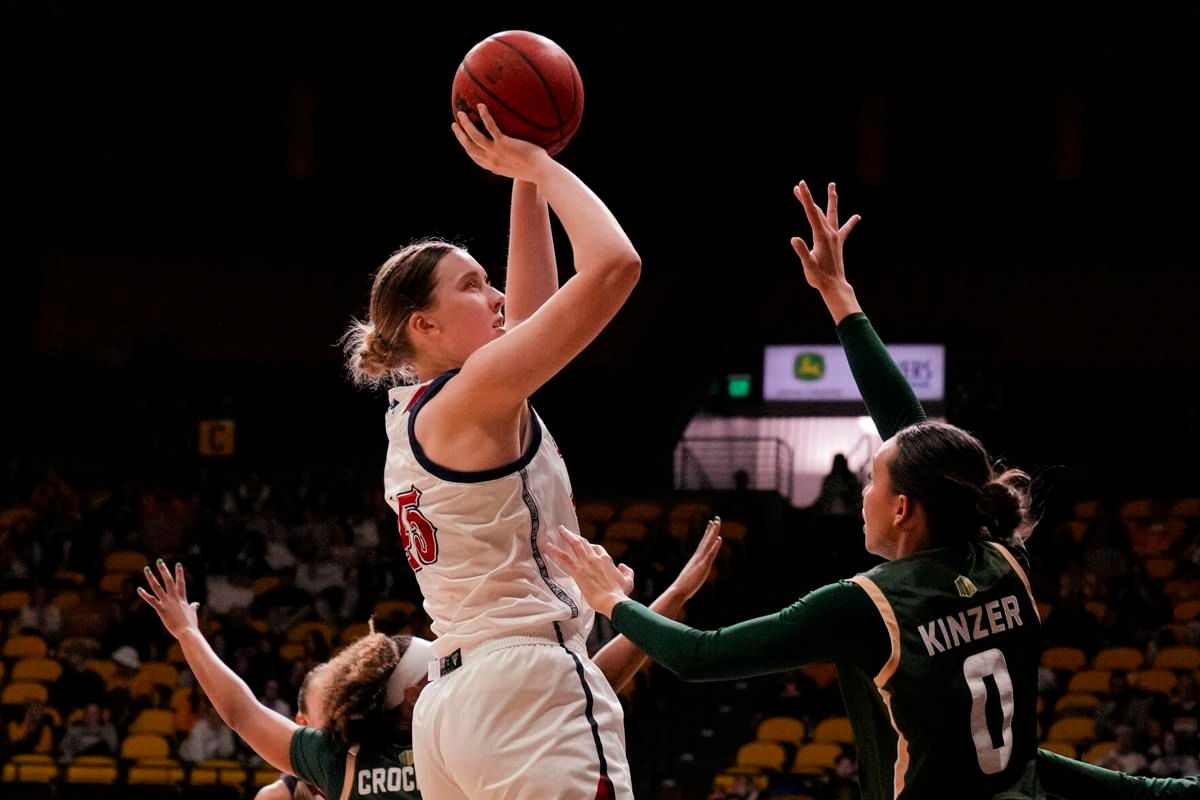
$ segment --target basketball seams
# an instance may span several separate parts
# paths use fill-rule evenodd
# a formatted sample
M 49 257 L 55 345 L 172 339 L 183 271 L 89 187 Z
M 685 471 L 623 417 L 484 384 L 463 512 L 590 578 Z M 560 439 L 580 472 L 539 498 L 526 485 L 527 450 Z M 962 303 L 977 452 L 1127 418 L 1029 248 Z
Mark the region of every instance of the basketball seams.
M 503 45 L 511 50 L 528 66 L 541 84 L 553 108 L 557 121 L 556 128 L 561 129 L 564 121 L 563 116 L 554 93 L 542 73 L 526 54 L 515 45 L 498 36 L 494 36 L 489 39 Z M 572 82 L 572 90 L 574 93 L 574 82 Z
M 504 109 L 524 123 L 538 130 L 545 131 L 557 131 L 560 126 L 546 126 L 533 121 L 515 109 L 493 92 L 476 77 L 464 60 L 461 66 L 464 72 L 470 79 L 472 83 Z

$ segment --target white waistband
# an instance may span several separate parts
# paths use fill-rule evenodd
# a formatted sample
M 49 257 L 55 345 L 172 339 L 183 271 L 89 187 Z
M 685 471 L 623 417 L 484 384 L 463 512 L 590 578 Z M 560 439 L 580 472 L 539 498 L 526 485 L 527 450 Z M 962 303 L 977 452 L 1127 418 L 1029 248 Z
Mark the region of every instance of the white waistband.
M 430 661 L 428 667 L 429 682 L 434 682 L 465 666 L 469 663 L 498 650 L 521 646 L 550 646 L 561 647 L 587 658 L 586 639 L 581 636 L 561 640 L 553 632 L 546 634 L 529 634 L 482 641 L 475 645 L 459 648 L 447 655 Z

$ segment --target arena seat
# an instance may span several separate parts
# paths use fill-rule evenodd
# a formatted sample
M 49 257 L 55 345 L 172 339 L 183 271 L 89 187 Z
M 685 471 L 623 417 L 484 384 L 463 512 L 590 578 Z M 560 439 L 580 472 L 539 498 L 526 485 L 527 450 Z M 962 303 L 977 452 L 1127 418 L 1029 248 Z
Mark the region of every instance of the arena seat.
M 404 600 L 381 600 L 376 603 L 373 612 L 373 616 L 377 619 L 386 619 L 399 613 L 407 617 L 412 617 L 417 610 L 417 605 L 412 602 Z
M 30 594 L 22 590 L 12 590 L 0 593 L 0 614 L 13 614 L 29 604 L 30 600 Z
M 813 732 L 813 742 L 833 742 L 841 744 L 852 744 L 854 740 L 853 732 L 848 717 L 830 717 L 817 724 Z
M 58 661 L 47 658 L 25 658 L 16 662 L 13 666 L 10 679 L 15 682 L 20 681 L 25 681 L 43 683 L 55 683 L 62 674 L 62 666 Z
M 644 540 L 648 533 L 647 526 L 641 522 L 629 521 L 619 521 L 609 524 L 606 529 L 604 537 L 606 541 L 639 542 Z
M 1191 670 L 1200 669 L 1200 649 L 1192 646 L 1177 646 L 1166 647 L 1159 651 L 1154 658 L 1153 667 L 1157 669 L 1186 669 Z
M 127 780 L 130 785 L 179 785 L 185 780 L 185 772 L 182 766 L 177 760 L 170 758 L 149 758 L 140 760 L 128 769 Z
M 355 623 L 342 630 L 338 640 L 343 644 L 350 644 L 366 635 L 370 632 L 368 623 Z
M 19 754 L 11 757 L 10 761 L 4 765 L 3 773 L 0 779 L 5 783 L 35 783 L 44 784 L 56 781 L 59 776 L 59 769 L 50 756 L 43 754 Z
M 168 758 L 171 751 L 169 743 L 164 736 L 144 733 L 135 733 L 128 736 L 121 742 L 120 751 L 120 759 L 125 760 L 132 760 Z
M 1083 761 L 1094 764 L 1098 764 L 1112 749 L 1116 743 L 1112 741 L 1096 742 L 1085 751 L 1081 758 Z
M 1041 661 L 1042 665 L 1053 670 L 1074 672 L 1084 667 L 1087 661 L 1086 655 L 1082 649 L 1071 647 L 1050 647 L 1043 651 Z
M 1200 497 L 1189 497 L 1187 498 L 1181 498 L 1172 503 L 1168 512 L 1168 518 L 1179 519 L 1191 519 L 1200 517 Z
M 1077 749 L 1075 745 L 1067 742 L 1050 741 L 1040 743 L 1039 748 L 1070 758 L 1077 758 Z
M 803 722 L 791 717 L 773 717 L 760 722 L 756 734 L 757 740 L 764 741 L 771 741 L 799 745 L 804 739 L 806 730 Z
M 1073 675 L 1069 681 L 1067 692 L 1072 693 L 1090 693 L 1106 695 L 1110 692 L 1111 673 L 1105 670 L 1084 670 Z
M 1145 692 L 1168 695 L 1174 690 L 1178 682 L 1177 676 L 1171 671 L 1159 669 L 1153 669 L 1134 672 L 1129 675 L 1129 682 L 1131 686 Z
M 19 683 L 10 683 L 0 691 L 0 705 L 22 705 L 30 701 L 48 702 L 49 693 L 46 687 L 39 683 L 21 682 Z
M 773 770 L 781 769 L 786 758 L 786 754 L 784 748 L 776 742 L 754 741 L 741 746 L 737 752 L 736 765 L 740 767 L 750 767 Z
M 1055 712 L 1086 711 L 1093 711 L 1100 705 L 1100 700 L 1096 695 L 1088 693 L 1068 693 L 1060 697 L 1055 703 L 1054 708 Z
M 597 522 L 606 523 L 612 520 L 616 514 L 616 510 L 612 505 L 601 502 L 590 502 L 579 505 L 576 510 L 576 515 L 578 520 L 587 520 L 593 522 Z
M 1067 717 L 1053 722 L 1046 736 L 1046 740 L 1075 744 L 1090 741 L 1095 738 L 1095 721 L 1089 717 Z
M 139 669 L 137 679 L 155 686 L 163 686 L 172 690 L 178 686 L 179 680 L 179 670 L 174 666 L 168 663 L 159 661 L 144 662 Z
M 221 785 L 239 787 L 246 783 L 248 776 L 247 772 L 237 761 L 226 759 L 211 759 L 203 762 L 192 769 L 189 781 L 191 785 Z
M 1130 671 L 1140 669 L 1144 662 L 1144 654 L 1139 650 L 1132 647 L 1111 647 L 1100 650 L 1092 661 L 1092 668 L 1099 670 L 1119 670 Z
M 47 643 L 42 637 L 29 635 L 16 635 L 5 641 L 2 652 L 3 658 L 10 659 L 37 658 L 45 658 L 48 651 Z
M 333 627 L 327 623 L 315 621 L 296 623 L 287 633 L 287 642 L 303 642 L 308 637 L 309 633 L 314 631 L 321 635 L 327 645 L 332 645 L 335 640 L 336 633 Z
M 793 761 L 793 770 L 800 772 L 811 772 L 811 768 L 832 769 L 843 751 L 841 746 L 830 742 L 813 742 L 800 747 Z
M 148 558 L 142 553 L 134 551 L 116 551 L 109 554 L 103 562 L 104 572 L 109 573 L 140 573 L 150 563 Z
M 173 737 L 176 731 L 175 726 L 175 716 L 172 711 L 157 709 L 147 709 L 140 712 L 128 728 L 129 734 L 150 734 L 165 737 Z
M 621 521 L 633 521 L 645 524 L 652 522 L 660 518 L 663 513 L 663 508 L 659 503 L 653 502 L 641 502 L 631 504 L 623 509 L 620 516 Z
M 69 784 L 112 784 L 116 782 L 119 773 L 117 763 L 115 759 L 103 756 L 79 756 L 67 768 L 65 781 Z
M 1189 622 L 1195 619 L 1200 613 L 1200 599 L 1195 600 L 1187 600 L 1180 603 L 1176 604 L 1173 611 L 1174 619 L 1179 622 Z

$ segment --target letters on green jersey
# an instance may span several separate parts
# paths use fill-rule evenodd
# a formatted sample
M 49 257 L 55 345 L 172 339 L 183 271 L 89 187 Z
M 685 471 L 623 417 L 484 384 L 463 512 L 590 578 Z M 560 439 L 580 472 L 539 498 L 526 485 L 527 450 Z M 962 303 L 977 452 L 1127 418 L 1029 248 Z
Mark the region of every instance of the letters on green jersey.
M 357 791 L 358 795 L 362 797 L 398 792 L 417 792 L 417 784 L 415 776 L 414 766 L 394 767 L 358 769 L 356 773 Z
M 994 600 L 982 605 L 972 607 L 956 614 L 939 618 L 917 626 L 922 640 L 930 656 L 947 651 L 966 643 L 979 640 L 1023 625 L 1016 595 L 1008 595 L 999 600 Z

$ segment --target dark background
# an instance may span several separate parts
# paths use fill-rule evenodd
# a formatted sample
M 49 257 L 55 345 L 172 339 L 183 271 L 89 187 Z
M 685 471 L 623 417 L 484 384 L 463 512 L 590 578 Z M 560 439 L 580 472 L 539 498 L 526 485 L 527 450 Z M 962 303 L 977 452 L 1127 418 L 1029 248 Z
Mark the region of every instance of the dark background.
M 352 315 L 363 313 L 371 272 L 392 250 L 423 234 L 460 238 L 502 281 L 509 186 L 472 165 L 449 133 L 450 79 L 467 48 L 497 29 L 526 28 L 551 36 L 573 54 L 587 90 L 583 127 L 561 158 L 608 202 L 643 255 L 642 283 L 609 331 L 536 398 L 585 495 L 669 488 L 671 450 L 686 422 L 728 371 L 759 371 L 764 343 L 834 341 L 831 323 L 787 242 L 807 229 L 790 189 L 797 179 L 839 182 L 843 211 L 865 217 L 846 250 L 850 276 L 879 332 L 888 341 L 945 341 L 949 351 L 948 416 L 980 433 L 994 451 L 1069 483 L 1123 487 L 1194 482 L 1200 413 L 1193 389 L 1200 366 L 1194 188 L 1200 173 L 1200 10 L 1192 7 L 972 11 L 943 15 L 797 4 L 546 5 L 497 10 L 455 3 L 89 4 L 25 0 L 0 7 L 0 254 L 5 387 L 0 393 L 0 453 L 52 461 L 78 477 L 167 470 L 193 459 L 196 419 L 229 415 L 238 420 L 239 460 L 343 466 L 375 475 L 385 449 L 381 397 L 352 389 L 342 376 L 336 341 Z

